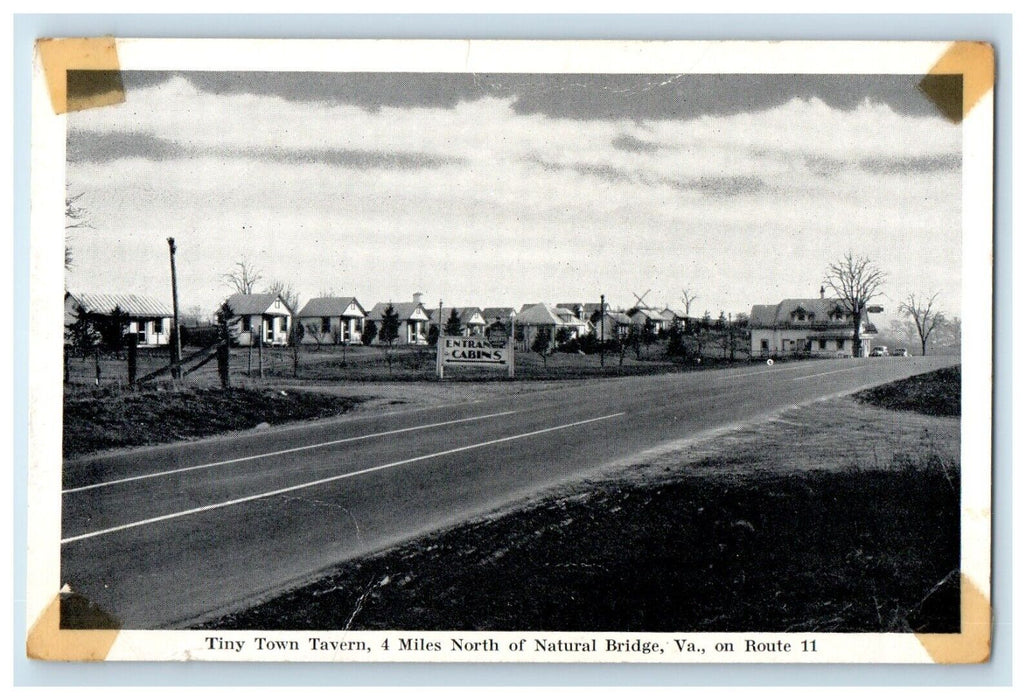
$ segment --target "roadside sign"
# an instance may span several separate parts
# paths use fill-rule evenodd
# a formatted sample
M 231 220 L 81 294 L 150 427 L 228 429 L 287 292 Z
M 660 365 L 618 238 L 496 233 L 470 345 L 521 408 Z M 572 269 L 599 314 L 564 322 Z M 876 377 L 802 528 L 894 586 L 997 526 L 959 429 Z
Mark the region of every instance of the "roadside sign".
M 493 325 L 487 329 L 487 337 L 488 341 L 493 347 L 500 348 L 505 347 L 508 343 L 510 339 L 510 332 L 509 328 L 502 327 L 498 325 Z
M 437 352 L 437 372 L 439 378 L 443 378 L 445 366 L 470 366 L 507 368 L 511 378 L 515 369 L 513 348 L 508 336 L 500 348 L 492 339 L 481 337 L 440 336 L 438 341 Z

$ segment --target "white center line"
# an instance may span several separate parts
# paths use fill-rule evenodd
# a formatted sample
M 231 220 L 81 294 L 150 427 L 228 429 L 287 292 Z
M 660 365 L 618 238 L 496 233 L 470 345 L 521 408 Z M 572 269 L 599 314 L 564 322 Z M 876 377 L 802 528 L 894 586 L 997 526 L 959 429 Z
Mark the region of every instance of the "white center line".
M 65 538 L 60 543 L 65 544 L 146 525 L 240 504 L 312 487 L 395 467 L 497 444 L 618 417 L 626 413 L 620 412 L 520 434 L 491 440 L 372 467 L 344 474 L 253 495 L 137 521 L 118 526 Z
M 796 363 L 788 366 L 779 367 L 777 368 L 765 369 L 749 372 L 744 372 L 733 374 L 721 375 L 715 378 L 720 379 L 738 378 L 777 373 L 787 371 L 796 370 L 801 368 L 800 364 Z
M 849 371 L 853 371 L 858 369 L 862 369 L 866 367 L 866 365 L 858 365 L 853 367 L 808 375 L 792 378 L 792 381 L 798 381 L 811 378 L 829 375 L 832 374 Z
M 123 478 L 63 490 L 62 494 L 76 493 L 108 486 L 214 467 L 321 448 L 335 445 L 415 431 L 487 419 L 514 414 L 519 411 L 507 411 L 491 414 L 374 433 L 370 434 L 334 440 L 315 444 L 204 464 Z

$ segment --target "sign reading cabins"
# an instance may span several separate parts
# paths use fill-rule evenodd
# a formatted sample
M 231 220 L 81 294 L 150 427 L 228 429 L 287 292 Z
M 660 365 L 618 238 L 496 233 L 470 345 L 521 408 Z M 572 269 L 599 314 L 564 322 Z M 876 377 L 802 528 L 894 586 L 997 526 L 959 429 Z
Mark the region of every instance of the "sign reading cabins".
M 501 345 L 496 339 L 477 337 L 441 336 L 438 341 L 437 352 L 437 373 L 439 378 L 443 378 L 445 366 L 507 367 L 510 378 L 514 376 L 515 368 L 513 346 L 508 337 Z

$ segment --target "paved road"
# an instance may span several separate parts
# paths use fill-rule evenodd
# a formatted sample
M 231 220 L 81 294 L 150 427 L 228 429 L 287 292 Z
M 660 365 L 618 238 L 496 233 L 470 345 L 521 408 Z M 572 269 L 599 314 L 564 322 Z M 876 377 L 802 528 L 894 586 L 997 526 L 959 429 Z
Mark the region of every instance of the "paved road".
M 788 406 L 845 393 L 956 363 L 956 359 L 931 357 L 822 361 L 576 383 L 547 391 L 382 415 L 367 415 L 71 461 L 64 464 L 62 581 L 112 614 L 128 629 L 178 628 L 229 611 L 314 577 L 321 570 L 348 558 L 491 509 L 533 491 L 635 453 L 709 429 L 757 419 Z

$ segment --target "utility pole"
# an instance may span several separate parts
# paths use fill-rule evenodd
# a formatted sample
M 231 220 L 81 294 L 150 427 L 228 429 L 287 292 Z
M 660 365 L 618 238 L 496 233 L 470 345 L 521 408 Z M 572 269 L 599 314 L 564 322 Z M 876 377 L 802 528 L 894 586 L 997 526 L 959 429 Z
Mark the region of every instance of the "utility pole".
M 508 375 L 510 379 L 515 378 L 515 363 L 516 359 L 515 336 L 515 315 L 511 317 L 509 346 L 510 362 L 508 370 Z
M 439 329 L 436 353 L 436 362 L 437 376 L 439 380 L 443 380 L 444 376 L 444 369 L 442 353 L 444 345 L 443 305 L 443 300 L 439 298 L 438 329 Z
M 600 295 L 600 301 L 599 324 L 600 331 L 599 335 L 600 351 L 600 366 L 605 367 L 605 320 L 606 314 L 605 299 L 605 295 Z
M 179 364 L 181 357 L 181 347 L 179 327 L 179 315 L 177 281 L 176 264 L 175 259 L 176 247 L 174 238 L 170 237 L 166 239 L 169 246 L 173 305 L 173 321 L 172 336 L 170 344 L 170 349 L 173 379 L 181 378 L 181 369 Z

